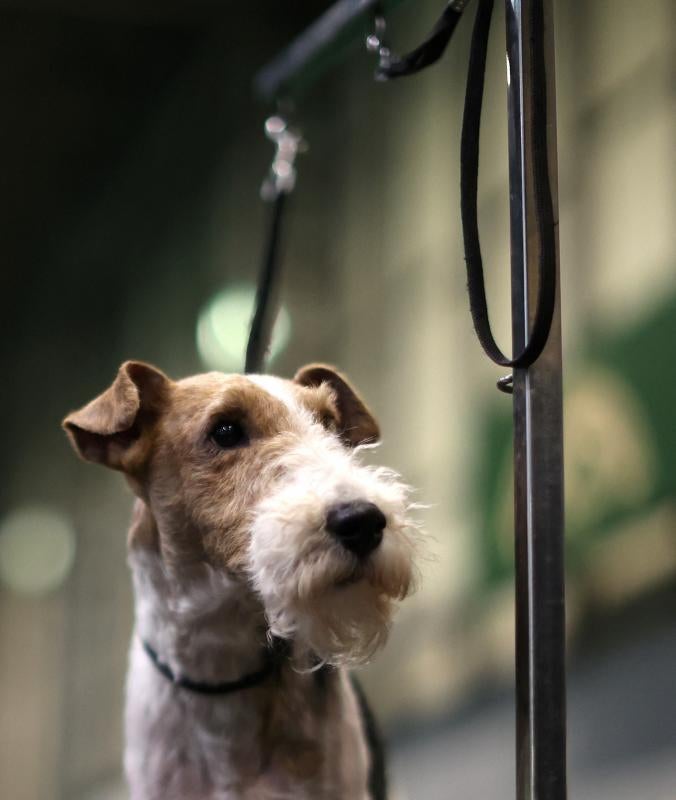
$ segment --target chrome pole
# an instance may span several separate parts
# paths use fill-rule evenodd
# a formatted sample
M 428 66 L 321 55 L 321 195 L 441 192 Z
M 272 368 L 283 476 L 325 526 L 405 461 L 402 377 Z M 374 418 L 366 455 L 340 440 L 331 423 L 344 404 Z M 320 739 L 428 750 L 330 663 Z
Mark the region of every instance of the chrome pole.
M 566 800 L 566 735 L 562 402 L 560 294 L 557 288 L 556 310 L 548 342 L 541 356 L 530 368 L 514 370 L 513 389 L 516 588 L 516 718 L 517 800 Z M 544 19 L 547 98 L 547 148 L 554 217 L 558 222 L 555 83 L 552 0 L 506 0 L 506 31 L 508 66 L 508 92 L 513 350 L 519 353 L 525 345 L 536 305 L 538 280 L 539 236 L 535 199 L 532 139 L 533 86 L 531 80 L 532 48 L 530 25 L 533 3 L 541 3 Z M 556 242 L 558 288 L 558 234 Z

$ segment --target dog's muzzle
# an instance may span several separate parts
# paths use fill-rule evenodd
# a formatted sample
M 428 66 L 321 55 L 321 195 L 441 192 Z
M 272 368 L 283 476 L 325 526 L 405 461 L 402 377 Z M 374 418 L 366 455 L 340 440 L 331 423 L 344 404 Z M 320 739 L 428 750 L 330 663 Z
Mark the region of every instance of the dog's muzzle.
M 383 535 L 383 531 L 387 524 L 385 516 L 379 508 L 374 503 L 363 501 L 354 501 L 337 504 L 329 509 L 326 520 L 326 528 L 345 548 L 360 558 L 365 558 L 380 545 Z

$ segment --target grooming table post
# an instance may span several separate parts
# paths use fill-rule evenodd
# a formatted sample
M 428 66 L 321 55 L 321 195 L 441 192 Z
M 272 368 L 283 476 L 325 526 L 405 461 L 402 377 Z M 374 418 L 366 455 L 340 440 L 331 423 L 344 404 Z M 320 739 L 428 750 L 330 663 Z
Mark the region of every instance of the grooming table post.
M 565 638 L 561 332 L 560 321 L 560 287 L 558 275 L 558 228 L 555 224 L 557 275 L 557 303 L 548 343 L 538 360 L 530 368 L 514 370 L 513 412 L 514 416 L 514 442 L 516 597 L 517 800 L 566 800 Z M 506 0 L 508 75 L 512 300 L 514 353 L 524 348 L 536 304 L 540 246 L 534 188 L 533 131 L 531 127 L 534 93 L 531 78 L 533 47 L 530 28 L 533 3 L 542 4 L 544 20 L 544 65 L 547 89 L 546 118 L 548 159 L 554 218 L 558 222 L 553 21 L 552 0 Z

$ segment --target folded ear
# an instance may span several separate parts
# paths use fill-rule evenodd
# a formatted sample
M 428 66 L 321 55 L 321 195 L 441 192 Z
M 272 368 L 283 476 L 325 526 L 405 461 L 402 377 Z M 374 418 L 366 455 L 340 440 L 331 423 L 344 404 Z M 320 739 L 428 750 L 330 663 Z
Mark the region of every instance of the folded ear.
M 63 420 L 63 425 L 76 452 L 85 460 L 103 464 L 115 469 L 129 471 L 136 467 L 145 450 L 141 445 L 144 431 L 151 419 L 160 411 L 166 396 L 170 381 L 162 372 L 151 366 L 140 362 L 129 361 L 122 364 L 112 385 L 104 392 L 81 409 L 70 414 Z
M 340 417 L 338 421 L 340 437 L 350 446 L 354 447 L 358 445 L 377 442 L 380 437 L 379 426 L 370 411 L 346 378 L 333 368 L 322 364 L 312 364 L 301 368 L 294 377 L 294 381 L 301 385 L 311 387 L 328 384 L 335 394 L 338 412 Z

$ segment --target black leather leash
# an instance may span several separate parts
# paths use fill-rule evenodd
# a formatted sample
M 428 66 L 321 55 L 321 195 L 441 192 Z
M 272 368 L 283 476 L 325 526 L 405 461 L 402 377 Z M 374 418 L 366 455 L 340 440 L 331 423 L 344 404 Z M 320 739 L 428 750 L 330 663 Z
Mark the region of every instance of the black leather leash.
M 547 91 L 544 64 L 544 22 L 541 2 L 531 3 L 530 31 L 533 47 L 530 78 L 533 90 L 529 132 L 532 139 L 535 199 L 541 246 L 539 257 L 539 283 L 537 305 L 530 336 L 523 350 L 511 358 L 505 355 L 496 343 L 490 324 L 487 305 L 478 223 L 477 196 L 480 127 L 485 78 L 486 59 L 494 0 L 477 0 L 478 4 L 472 37 L 461 136 L 461 213 L 471 317 L 478 339 L 487 355 L 497 364 L 508 367 L 528 367 L 539 357 L 547 342 L 554 314 L 556 291 L 555 224 L 549 174 L 546 119 L 547 109 Z M 449 42 L 467 1 L 459 2 L 452 0 L 447 5 L 431 32 L 422 44 L 403 57 L 392 56 L 379 31 L 380 41 L 376 39 L 380 60 L 375 77 L 380 80 L 388 80 L 414 74 L 439 60 Z M 497 383 L 503 391 L 510 391 L 511 375 Z M 385 29 L 382 18 L 376 31 Z
M 267 351 L 271 341 L 272 332 L 277 314 L 280 270 L 280 242 L 281 224 L 286 198 L 286 192 L 279 192 L 272 201 L 268 233 L 263 260 L 256 293 L 255 308 L 251 324 L 245 359 L 245 373 L 256 373 L 262 371 Z

